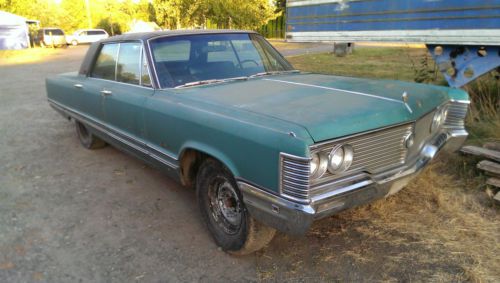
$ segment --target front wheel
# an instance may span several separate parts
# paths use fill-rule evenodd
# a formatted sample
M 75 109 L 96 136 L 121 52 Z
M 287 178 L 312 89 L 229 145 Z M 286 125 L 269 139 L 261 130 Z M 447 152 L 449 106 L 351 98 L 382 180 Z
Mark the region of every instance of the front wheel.
M 73 46 L 77 46 L 78 44 L 79 43 L 75 40 L 71 41 L 71 43 Z
M 230 171 L 223 165 L 214 159 L 208 158 L 203 162 L 197 175 L 196 186 L 198 202 L 203 218 L 217 245 L 221 247 L 224 251 L 237 255 L 243 255 L 252 253 L 264 247 L 271 241 L 275 234 L 276 230 L 270 227 L 256 221 L 248 212 L 242 200 L 242 196 Z

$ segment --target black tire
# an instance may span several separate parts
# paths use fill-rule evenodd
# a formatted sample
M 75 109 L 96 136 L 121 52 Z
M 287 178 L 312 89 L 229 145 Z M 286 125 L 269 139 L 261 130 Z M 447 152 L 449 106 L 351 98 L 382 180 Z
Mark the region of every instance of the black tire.
M 242 196 L 234 179 L 231 173 L 226 167 L 216 160 L 208 158 L 201 165 L 196 178 L 196 190 L 199 207 L 203 218 L 217 245 L 227 252 L 236 255 L 244 255 L 252 253 L 264 247 L 271 241 L 275 234 L 276 230 L 257 221 L 249 214 L 242 200 Z
M 83 146 L 88 149 L 96 149 L 101 148 L 106 146 L 106 143 L 102 140 L 90 132 L 88 128 L 82 123 L 78 121 L 75 121 L 76 130 L 80 141 L 82 145 Z

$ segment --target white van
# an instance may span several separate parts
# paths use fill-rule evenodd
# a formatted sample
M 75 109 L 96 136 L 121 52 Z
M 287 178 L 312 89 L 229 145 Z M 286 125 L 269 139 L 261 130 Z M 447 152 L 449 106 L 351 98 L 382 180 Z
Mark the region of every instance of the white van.
M 109 37 L 108 33 L 105 30 L 101 29 L 82 29 L 75 31 L 73 34 L 66 37 L 66 41 L 71 44 L 75 46 L 79 44 L 86 43 L 90 43 L 95 42 L 99 40 L 104 39 Z

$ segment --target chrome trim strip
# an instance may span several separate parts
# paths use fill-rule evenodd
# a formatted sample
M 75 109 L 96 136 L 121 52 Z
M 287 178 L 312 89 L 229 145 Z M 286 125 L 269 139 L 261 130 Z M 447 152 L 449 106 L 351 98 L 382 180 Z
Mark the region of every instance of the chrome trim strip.
M 135 84 L 132 84 L 121 82 L 110 80 L 104 79 L 88 76 L 87 79 L 91 79 L 96 80 L 103 81 L 115 84 L 119 84 L 136 87 L 151 90 L 155 90 L 151 87 L 148 87 Z
M 322 86 L 309 84 L 294 82 L 281 80 L 271 79 L 262 79 L 264 80 L 278 82 L 297 85 L 323 89 L 337 91 L 353 94 L 369 97 L 384 100 L 393 102 L 404 105 L 405 103 L 399 100 L 394 99 L 375 95 L 371 94 L 353 91 L 341 89 Z
M 87 115 L 83 114 L 78 111 L 71 108 L 63 105 L 51 99 L 48 99 L 49 103 L 53 106 L 65 112 L 70 116 L 77 116 L 81 119 L 86 120 L 85 122 L 89 124 L 93 127 L 102 132 L 106 134 L 112 138 L 128 146 L 149 156 L 162 163 L 176 170 L 180 167 L 176 164 L 174 162 L 178 162 L 178 159 L 168 154 L 158 150 L 157 147 L 151 145 L 140 141 L 128 134 L 114 128 L 106 125 Z M 161 157 L 160 154 L 173 160 L 172 162 Z M 124 137 L 120 137 L 120 135 Z M 154 152 L 153 154 L 152 149 Z
M 327 199 L 347 193 L 353 191 L 357 189 L 374 183 L 374 181 L 370 180 L 364 180 L 341 188 L 332 190 L 323 194 L 312 197 L 312 202 L 315 203 L 319 203 L 323 200 Z
M 148 57 L 150 65 L 149 67 L 152 68 L 153 72 L 154 80 L 155 78 L 155 84 L 156 84 L 158 89 L 162 89 L 162 87 L 160 84 L 160 80 L 159 80 L 157 72 L 153 58 L 151 47 L 150 40 L 157 38 L 158 37 L 154 37 L 146 40 L 145 44 L 147 45 L 148 49 Z
M 121 46 L 121 41 L 119 44 L 118 42 L 118 47 L 116 56 L 115 69 L 115 76 L 114 81 L 117 81 L 118 65 L 119 58 Z
M 460 103 L 469 104 L 472 102 L 469 100 L 460 100 L 450 99 L 449 102 L 456 103 Z

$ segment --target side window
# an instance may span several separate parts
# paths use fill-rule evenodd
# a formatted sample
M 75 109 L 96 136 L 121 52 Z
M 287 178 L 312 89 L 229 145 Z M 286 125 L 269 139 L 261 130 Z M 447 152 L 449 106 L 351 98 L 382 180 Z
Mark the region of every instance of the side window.
M 115 71 L 116 67 L 117 55 L 119 44 L 105 44 L 101 49 L 97 59 L 91 73 L 91 77 L 99 78 L 104 79 L 111 80 L 115 80 Z
M 150 78 L 147 60 L 145 56 L 145 52 L 144 51 L 142 56 L 141 71 L 141 85 L 143 86 L 150 87 L 152 86 Z
M 117 81 L 127 83 L 135 84 L 139 84 L 140 80 L 141 64 L 141 43 L 137 42 L 131 42 L 127 43 L 121 43 L 120 48 L 117 67 Z
M 87 31 L 83 31 L 78 35 L 82 36 L 86 36 L 87 35 Z

